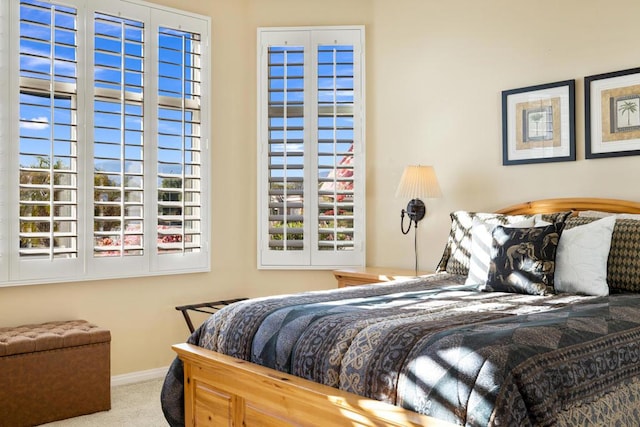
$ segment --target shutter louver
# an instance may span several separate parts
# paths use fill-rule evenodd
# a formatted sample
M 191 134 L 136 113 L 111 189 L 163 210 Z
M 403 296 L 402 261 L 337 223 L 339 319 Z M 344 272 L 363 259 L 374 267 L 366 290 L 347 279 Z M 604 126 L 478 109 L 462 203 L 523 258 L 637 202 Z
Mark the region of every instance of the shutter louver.
M 318 49 L 317 105 L 318 185 L 318 251 L 354 250 L 354 160 L 354 61 L 353 46 L 321 46 Z
M 36 1 L 21 1 L 20 6 L 20 36 L 19 173 L 19 257 L 33 259 L 76 258 L 78 234 L 77 179 L 77 145 L 78 141 L 77 120 L 77 11 L 73 8 Z
M 200 56 L 201 42 L 199 34 L 160 27 L 158 41 L 158 133 L 157 137 L 158 155 L 158 203 L 157 242 L 159 254 L 202 252 L 201 162 L 201 60 Z
M 95 32 L 94 69 L 94 192 L 93 196 L 94 210 L 94 257 L 105 257 L 142 255 L 144 242 L 143 235 L 144 226 L 143 127 L 143 73 L 144 49 L 143 42 L 144 24 L 137 21 L 96 13 L 94 21 Z
M 269 250 L 299 251 L 304 249 L 304 152 L 305 148 L 304 133 L 304 51 L 302 47 L 270 47 L 268 53 L 268 172 L 269 186 L 268 190 Z

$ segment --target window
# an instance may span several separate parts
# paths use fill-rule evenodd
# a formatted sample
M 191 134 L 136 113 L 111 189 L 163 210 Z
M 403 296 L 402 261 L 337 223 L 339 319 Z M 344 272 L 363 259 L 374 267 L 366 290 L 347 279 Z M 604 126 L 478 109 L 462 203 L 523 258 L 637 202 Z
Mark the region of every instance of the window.
M 258 267 L 263 268 L 328 268 L 363 265 L 365 257 L 364 238 L 365 223 L 364 200 L 364 27 L 315 27 L 311 28 L 259 29 L 258 70 L 259 80 L 258 133 L 259 145 L 258 168 Z
M 208 189 L 208 128 L 200 120 L 210 113 L 200 94 L 208 92 L 209 19 L 136 1 L 115 1 L 99 6 L 89 0 L 64 0 L 60 1 L 14 0 L 0 15 L 2 27 L 9 36 L 9 43 L 1 45 L 0 70 L 7 70 L 9 92 L 0 114 L 2 133 L 0 176 L 7 191 L 0 203 L 0 222 L 5 239 L 0 242 L 0 265 L 3 271 L 0 284 L 39 283 L 208 270 L 208 207 L 202 196 Z

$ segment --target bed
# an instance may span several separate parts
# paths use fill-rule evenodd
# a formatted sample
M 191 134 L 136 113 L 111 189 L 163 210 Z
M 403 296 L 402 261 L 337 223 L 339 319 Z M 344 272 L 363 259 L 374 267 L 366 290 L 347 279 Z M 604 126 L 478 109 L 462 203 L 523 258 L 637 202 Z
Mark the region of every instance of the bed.
M 172 346 L 178 355 L 165 379 L 161 399 L 166 418 L 171 425 L 252 426 L 310 425 L 363 426 L 539 425 L 634 425 L 640 417 L 640 215 L 640 203 L 615 199 L 569 198 L 527 202 L 492 213 L 453 212 L 450 234 L 436 274 L 403 281 L 241 301 L 215 313 L 185 343 Z

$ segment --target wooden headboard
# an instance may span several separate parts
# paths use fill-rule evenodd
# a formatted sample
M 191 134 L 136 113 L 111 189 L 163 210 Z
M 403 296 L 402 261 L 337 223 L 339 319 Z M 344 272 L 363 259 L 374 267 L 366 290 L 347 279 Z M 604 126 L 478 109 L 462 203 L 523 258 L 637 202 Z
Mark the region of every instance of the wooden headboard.
M 640 202 L 616 199 L 598 198 L 556 198 L 554 199 L 545 199 L 521 203 L 496 211 L 497 213 L 513 215 L 518 214 L 552 213 L 572 210 L 577 211 L 594 210 L 615 213 L 629 213 L 640 214 Z

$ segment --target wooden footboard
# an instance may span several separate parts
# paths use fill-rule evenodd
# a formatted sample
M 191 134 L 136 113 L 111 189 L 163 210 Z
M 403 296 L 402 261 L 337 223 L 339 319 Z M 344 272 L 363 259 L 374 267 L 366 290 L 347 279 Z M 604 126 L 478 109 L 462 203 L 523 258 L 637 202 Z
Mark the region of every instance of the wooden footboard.
M 188 344 L 180 344 L 172 346 L 184 364 L 185 404 L 185 426 L 281 426 L 285 425 L 308 426 L 412 426 L 445 427 L 451 424 L 412 412 L 398 407 L 319 384 L 271 369 Z

